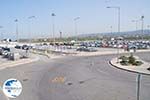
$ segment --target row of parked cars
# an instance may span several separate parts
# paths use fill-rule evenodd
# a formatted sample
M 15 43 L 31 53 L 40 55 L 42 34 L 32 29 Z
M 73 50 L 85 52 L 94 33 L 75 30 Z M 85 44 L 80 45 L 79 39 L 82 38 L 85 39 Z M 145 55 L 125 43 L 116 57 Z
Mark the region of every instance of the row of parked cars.
M 91 47 L 102 47 L 102 42 L 98 41 L 93 41 L 95 42 L 80 42 L 80 46 Z
M 76 50 L 79 51 L 94 52 L 98 51 L 96 49 L 97 47 L 110 48 L 120 48 L 124 49 L 128 51 L 131 49 L 135 50 L 140 49 L 146 49 L 150 48 L 150 41 L 130 41 L 124 40 L 120 41 L 114 40 L 107 40 L 103 41 L 92 41 L 80 42 L 79 44 L 79 48 Z
M 94 48 L 91 48 L 82 46 L 82 47 L 77 48 L 76 51 L 77 51 L 90 52 L 94 52 L 98 51 Z
M 105 47 L 110 48 L 118 48 L 116 47 L 123 48 L 127 48 L 127 47 L 129 48 L 132 47 L 130 48 L 134 47 L 138 49 L 146 49 L 150 48 L 150 41 L 129 41 L 121 40 L 123 41 L 111 40 L 107 40 L 103 41 L 99 41 L 85 42 L 81 42 L 80 41 L 79 46 L 90 47 L 103 47 L 107 48 Z
M 31 46 L 25 45 L 20 46 L 22 45 L 16 45 L 15 48 L 18 49 L 28 50 L 34 47 Z
M 8 58 L 10 60 L 18 60 L 24 58 L 28 58 L 29 57 L 29 53 L 27 52 L 19 52 L 14 49 L 16 48 L 10 47 L 11 48 L 7 47 L 0 47 L 0 55 L 4 58 Z
M 42 46 L 45 45 L 49 46 L 47 45 L 55 46 L 53 45 L 58 46 L 74 46 L 74 43 L 68 42 L 58 42 L 52 43 L 54 42 L 46 43 L 47 42 L 44 43 L 38 44 Z

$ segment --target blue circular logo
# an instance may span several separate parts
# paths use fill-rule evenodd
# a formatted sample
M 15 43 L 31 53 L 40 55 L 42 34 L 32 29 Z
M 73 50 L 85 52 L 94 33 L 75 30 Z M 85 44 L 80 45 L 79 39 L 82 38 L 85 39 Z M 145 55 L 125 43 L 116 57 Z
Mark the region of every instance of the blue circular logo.
M 3 91 L 6 96 L 10 98 L 15 98 L 19 96 L 21 94 L 22 90 L 22 86 L 20 81 L 16 79 L 12 79 L 14 78 L 10 79 L 9 79 L 4 82 L 3 87 Z

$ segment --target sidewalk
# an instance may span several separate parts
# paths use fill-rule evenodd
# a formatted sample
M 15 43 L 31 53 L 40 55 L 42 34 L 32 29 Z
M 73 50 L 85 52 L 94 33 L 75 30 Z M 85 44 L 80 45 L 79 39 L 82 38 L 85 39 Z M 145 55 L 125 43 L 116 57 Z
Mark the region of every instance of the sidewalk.
M 78 51 L 76 55 L 77 56 L 90 56 L 103 55 L 113 54 L 117 54 L 117 49 L 107 48 L 99 48 L 101 49 L 96 52 L 80 52 Z M 119 49 L 119 53 L 121 54 L 130 53 L 126 51 L 123 50 L 125 49 Z M 150 49 L 146 49 L 148 50 L 138 50 L 136 51 L 140 53 L 141 52 L 150 52 Z
M 150 67 L 150 64 L 146 62 L 141 60 L 143 63 L 141 66 L 124 66 L 119 63 L 117 63 L 117 58 L 114 58 L 110 61 L 109 62 L 110 64 L 115 67 L 119 69 L 120 69 L 131 72 L 135 73 L 139 73 L 147 75 L 150 75 L 150 71 L 147 70 L 148 67 Z
M 54 52 L 53 50 L 51 53 L 48 53 L 44 51 L 33 50 L 31 51 L 32 53 L 41 55 L 45 56 L 49 58 L 59 58 L 65 55 L 80 56 L 89 56 L 104 55 L 113 54 L 117 54 L 117 49 L 115 48 L 98 48 L 98 51 L 96 52 L 82 52 L 74 50 L 67 50 L 63 51 L 65 50 L 59 51 L 59 53 L 60 54 L 55 54 L 58 53 L 58 52 L 55 51 L 55 53 Z M 119 49 L 119 53 L 121 54 L 130 53 L 128 51 L 124 51 L 124 49 Z M 137 50 L 137 52 L 150 52 L 150 49 L 145 49 L 147 50 Z
M 0 62 L 0 70 L 7 68 L 14 67 L 20 65 L 31 63 L 39 60 L 40 59 L 36 56 L 33 55 L 29 58 L 27 58 L 14 61 L 9 60 L 5 60 L 5 62 Z

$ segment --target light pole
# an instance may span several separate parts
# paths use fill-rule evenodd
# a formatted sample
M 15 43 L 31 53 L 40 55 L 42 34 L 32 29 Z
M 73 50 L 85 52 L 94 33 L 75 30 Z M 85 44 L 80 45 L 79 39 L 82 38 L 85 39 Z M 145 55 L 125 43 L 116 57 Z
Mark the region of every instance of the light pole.
M 106 8 L 111 8 L 119 10 L 118 11 L 118 35 L 120 32 L 120 7 L 116 6 L 110 6 Z M 117 53 L 118 57 L 117 62 L 119 62 L 119 42 L 118 44 L 119 40 L 117 38 L 117 45 L 118 43 L 117 49 Z
M 138 25 L 138 21 L 140 20 L 132 20 L 133 23 L 135 23 L 135 29 L 137 33 Z
M 149 34 L 150 32 L 150 25 L 147 25 L 148 31 Z
M 144 29 L 143 31 L 144 27 L 144 16 L 141 16 L 141 26 L 142 36 L 142 40 L 143 42 L 143 37 Z
M 31 43 L 29 43 L 31 47 L 32 39 L 31 33 L 32 35 L 31 30 L 31 24 L 30 20 L 35 19 L 35 16 L 30 16 L 29 18 L 28 16 L 29 24 L 29 39 L 30 37 L 29 41 Z
M 15 19 L 14 21 L 16 24 L 16 33 L 17 39 L 17 43 L 19 43 L 19 39 L 18 28 L 18 19 Z
M 138 32 L 137 33 L 138 28 L 138 24 L 139 20 L 132 20 L 133 23 L 135 23 L 135 30 L 137 34 Z
M 55 13 L 53 13 L 51 14 L 52 18 L 52 24 L 53 36 L 54 48 L 55 46 L 55 41 L 56 43 L 55 36 L 55 15 L 56 17 Z
M 78 33 L 77 22 L 78 19 L 79 21 L 80 17 L 76 17 L 75 19 L 74 17 L 74 24 L 76 37 L 76 43 L 78 40 L 78 35 L 77 37 Z
M 112 26 L 110 26 L 110 31 L 112 35 Z
M 60 39 L 62 39 L 62 31 L 60 31 Z
M 1 33 L 1 39 L 2 37 L 1 41 L 3 41 L 3 33 Z M 0 26 L 0 29 L 4 28 L 2 27 L 4 26 Z

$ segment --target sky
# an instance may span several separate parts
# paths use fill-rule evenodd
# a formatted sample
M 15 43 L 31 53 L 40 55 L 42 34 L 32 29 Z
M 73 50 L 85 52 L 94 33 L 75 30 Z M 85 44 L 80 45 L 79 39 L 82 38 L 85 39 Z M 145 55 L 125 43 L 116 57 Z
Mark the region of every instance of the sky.
M 80 19 L 76 20 L 77 26 L 77 30 L 78 34 L 99 33 L 111 32 L 111 28 L 110 28 L 112 25 L 112 31 L 115 32 L 117 31 L 117 10 L 115 9 L 109 9 L 105 7 L 110 6 L 119 6 L 121 9 L 121 31 L 131 31 L 135 30 L 135 23 L 132 22 L 132 20 L 139 20 L 140 18 L 143 14 L 145 16 L 144 21 L 144 26 L 145 30 L 148 27 L 146 26 L 150 24 L 150 12 L 149 14 L 150 9 L 149 4 L 150 4 L 150 0 L 0 0 L 0 26 L 2 26 L 2 28 L 0 28 L 0 38 L 16 38 L 16 24 L 15 19 L 18 19 L 18 27 L 19 37 L 22 38 L 37 38 L 41 37 L 43 38 L 47 37 L 52 37 L 53 30 L 52 26 L 53 20 L 51 14 L 55 13 L 54 21 L 55 27 L 55 36 L 59 37 L 59 32 L 61 31 L 64 37 L 67 37 L 76 35 L 75 32 L 75 23 L 74 19 L 77 17 L 80 17 Z M 139 21 L 138 24 L 138 28 L 140 31 L 141 26 L 141 22 Z M 28 18 L 31 16 L 35 16 L 34 18 L 30 19 Z

